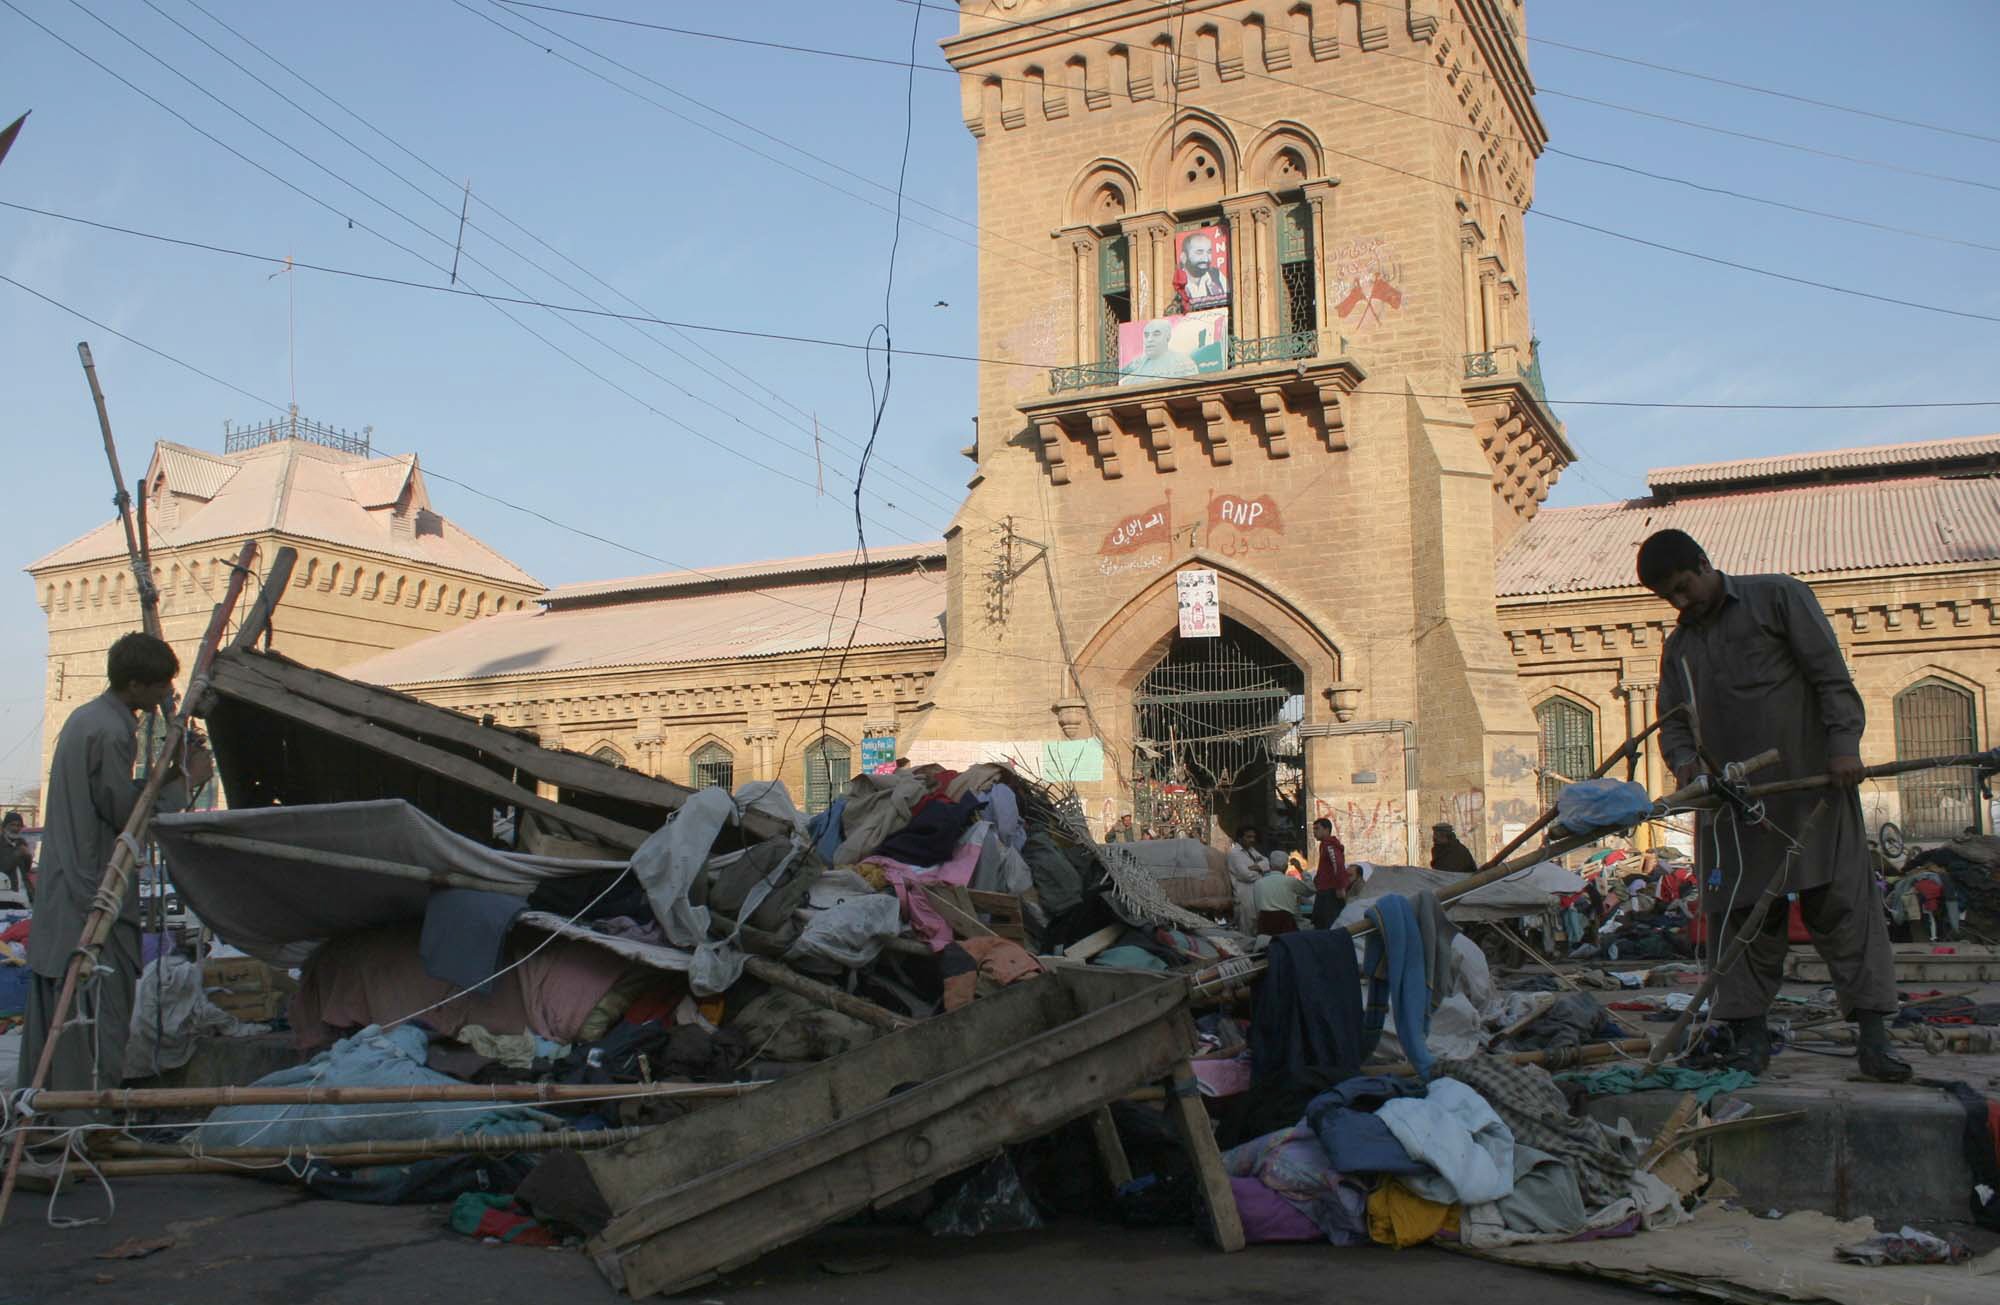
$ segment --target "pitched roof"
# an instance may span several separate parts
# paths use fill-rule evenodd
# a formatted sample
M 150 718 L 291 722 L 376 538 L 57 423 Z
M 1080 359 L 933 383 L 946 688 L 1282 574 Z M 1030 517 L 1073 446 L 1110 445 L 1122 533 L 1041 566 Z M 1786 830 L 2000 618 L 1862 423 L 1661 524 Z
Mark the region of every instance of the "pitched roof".
M 387 507 L 396 502 L 405 483 L 416 480 L 413 505 L 423 505 L 421 473 L 414 456 L 369 458 L 301 440 L 278 440 L 222 457 L 164 442 L 157 445 L 147 483 L 164 473 L 168 492 L 178 500 L 178 519 L 170 525 L 155 518 L 149 521 L 154 547 L 164 549 L 270 531 L 364 550 L 531 589 L 541 587 L 532 576 L 452 522 L 427 511 L 415 531 L 396 533 Z M 122 525 L 115 518 L 28 565 L 29 572 L 126 555 Z
M 703 585 L 744 580 L 795 577 L 816 574 L 853 571 L 858 560 L 853 550 L 836 552 L 692 570 L 684 569 L 630 577 L 576 583 L 552 588 L 543 595 L 543 601 L 557 607 L 606 598 L 620 598 Z M 911 561 L 944 563 L 945 543 L 938 541 L 870 548 L 868 554 L 871 570 L 877 565 Z
M 941 571 L 909 570 L 870 578 L 858 628 L 853 622 L 862 588 L 853 578 L 797 579 L 756 588 L 732 588 L 494 615 L 464 624 L 345 669 L 342 674 L 372 683 L 402 686 L 449 680 L 764 657 L 844 646 L 851 628 L 858 648 L 942 642 L 946 579 Z
M 1940 566 L 2000 560 L 2000 478 L 1931 476 L 1805 486 L 1544 510 L 1514 537 L 1496 562 L 1496 595 L 1502 599 L 1637 588 L 1634 566 L 1639 543 L 1656 530 L 1678 527 L 1694 537 L 1724 572 L 1814 575 L 1902 567 Z
M 1880 479 L 1884 473 L 1896 476 L 2000 468 L 2000 434 L 1829 450 L 1654 469 L 1647 476 L 1648 487 L 1657 495 L 1672 497 L 1694 492 L 1710 492 L 1765 486 L 1790 480 Z

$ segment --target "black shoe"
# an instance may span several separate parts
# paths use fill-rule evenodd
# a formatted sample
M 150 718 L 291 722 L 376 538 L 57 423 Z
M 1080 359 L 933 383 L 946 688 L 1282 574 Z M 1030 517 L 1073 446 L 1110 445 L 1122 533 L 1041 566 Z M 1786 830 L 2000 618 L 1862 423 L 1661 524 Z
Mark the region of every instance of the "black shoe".
M 1894 1055 L 1886 1026 L 1886 1017 L 1882 1012 L 1855 1012 L 1858 1028 L 1858 1069 L 1861 1076 L 1872 1080 L 1893 1083 L 1907 1082 L 1913 1075 L 1912 1066 Z
M 1760 1015 L 1726 1022 L 1731 1034 L 1732 1049 L 1721 1058 L 1721 1068 L 1744 1071 L 1761 1078 L 1768 1070 L 1771 1057 L 1770 1035 L 1766 1017 Z

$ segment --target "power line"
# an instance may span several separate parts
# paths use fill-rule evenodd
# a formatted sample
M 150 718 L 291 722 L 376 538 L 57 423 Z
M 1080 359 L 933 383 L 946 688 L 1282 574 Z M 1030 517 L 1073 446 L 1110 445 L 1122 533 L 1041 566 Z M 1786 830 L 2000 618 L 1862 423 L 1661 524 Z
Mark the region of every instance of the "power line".
M 1945 125 L 1925 122 L 1731 79 L 1530 34 L 1526 39 L 1531 42 L 1595 57 L 1779 99 L 1909 127 L 2000 145 L 2000 138 Z M 1378 0 L 1363 0 L 1365 4 Z
M 621 318 L 687 330 L 852 351 L 865 351 L 871 346 L 850 341 L 621 313 L 604 309 L 488 294 L 462 285 L 455 287 L 301 261 L 294 256 L 291 264 L 300 271 L 316 272 L 426 292 L 596 317 Z M 1547 404 L 1589 407 L 1716 411 L 1882 411 L 2000 407 L 2000 399 L 1863 403 L 1737 403 L 1547 398 Z M 0 199 L 0 207 L 171 245 L 278 266 L 285 263 L 285 256 L 256 253 L 209 243 L 153 233 Z M 1062 363 L 898 347 L 896 355 L 1047 371 Z M 1422 398 L 1459 399 L 1463 394 L 1370 390 L 1364 387 L 1356 393 L 1388 393 Z
M 726 442 L 717 439 L 659 408 L 553 341 L 506 310 L 502 305 L 511 302 L 525 306 L 542 306 L 524 296 L 512 301 L 499 296 L 479 295 L 511 322 L 579 368 L 661 419 L 736 457 L 770 473 L 808 488 L 814 488 L 813 484 L 767 463 Z M 434 270 L 444 272 L 444 267 L 364 223 L 359 223 L 336 208 L 252 160 L 103 64 L 75 45 L 23 12 L 9 0 L 0 0 L 47 34 L 210 140 L 302 196 L 338 215 L 410 255 Z M 114 26 L 75 0 L 71 0 L 72 5 L 223 107 L 306 161 L 398 218 L 437 240 L 445 240 L 381 199 L 335 172 L 240 111 Z M 564 318 L 567 324 L 589 339 L 690 397 L 690 392 L 651 368 Z M 495 277 L 514 289 L 522 290 L 495 271 Z M 890 533 L 907 540 L 911 537 L 886 525 Z M 803 453 L 801 449 L 773 440 L 795 454 Z M 742 423 L 746 429 L 770 439 L 768 434 Z M 494 270 L 474 257 L 473 263 L 488 271 Z M 412 286 L 423 284 L 418 282 L 404 282 Z
M 1915 238 L 2000 254 L 2000 246 L 1841 214 L 1544 145 L 1540 151 L 1592 166 L 1613 169 L 1710 194 L 1818 218 Z M 892 67 L 900 66 L 896 60 L 818 47 L 774 42 L 515 0 L 490 0 L 496 4 L 541 11 L 689 37 Z M 1460 120 L 1446 119 L 1324 87 L 1258 73 L 1260 79 L 1478 136 L 1536 148 L 1522 137 L 1488 131 Z M 941 64 L 915 63 L 918 70 L 957 78 L 961 74 Z M 1026 86 L 1041 86 L 1027 79 L 986 72 L 989 79 Z M 608 57 L 568 37 L 561 38 L 608 61 Z M 1412 60 L 1430 70 L 1425 60 Z M 1037 24 L 1019 24 L 1052 31 Z
M 2000 185 L 1965 177 L 1924 171 L 1889 161 L 1866 158 L 1774 138 L 1765 137 L 1568 92 L 1537 82 L 1532 87 L 1532 93 L 1551 95 L 1698 130 L 1724 135 L 1856 164 L 1924 178 L 1988 190 L 2000 190 Z M 1065 29 L 1025 20 L 994 21 L 986 30 L 1034 30 L 1066 36 L 1073 35 Z M 1432 71 L 1433 62 L 1420 56 L 1403 55 L 1389 50 L 1375 50 L 1369 56 L 1417 63 Z M 958 17 L 959 10 L 922 0 L 896 0 L 901 3 Z M 1303 84 L 1245 68 L 1246 75 L 1285 85 L 1299 86 Z M 1275 22 L 1271 27 L 1299 40 L 1310 40 L 1310 33 Z M 1503 80 L 1486 72 L 1467 70 L 1463 75 L 1499 85 Z M 1214 13 L 1213 18 L 1245 29 L 1245 21 Z M 1108 47 L 1119 43 L 1108 38 L 1088 37 Z M 1519 142 L 1519 137 L 1502 137 Z
M 188 0 L 189 5 L 248 47 L 451 186 L 459 184 L 455 179 L 347 105 L 317 85 L 194 0 Z M 393 169 L 283 93 L 171 17 L 162 13 L 170 21 L 286 102 L 435 204 L 441 203 L 428 192 Z M 649 308 L 607 281 L 508 215 L 482 196 L 477 196 L 481 206 L 621 299 L 644 312 L 652 312 Z M 470 223 L 471 228 L 490 239 L 501 248 L 565 288 L 602 307 L 600 302 L 476 223 Z M 676 332 L 682 341 L 804 415 L 806 411 L 791 404 L 775 391 L 688 335 Z M 803 432 L 807 427 L 786 417 L 739 386 L 710 373 L 710 378 Z M 912 480 L 891 467 L 891 477 L 930 498 L 948 512 L 954 506 L 945 498 L 940 498 L 928 483 Z M 633 329 L 692 366 L 696 366 L 693 360 L 650 334 L 639 323 L 629 323 Z M 740 423 L 741 419 L 698 395 L 688 392 L 689 396 L 727 414 Z M 852 447 L 859 447 L 831 426 L 822 427 Z M 151 0 L 146 0 L 149 6 L 160 12 Z

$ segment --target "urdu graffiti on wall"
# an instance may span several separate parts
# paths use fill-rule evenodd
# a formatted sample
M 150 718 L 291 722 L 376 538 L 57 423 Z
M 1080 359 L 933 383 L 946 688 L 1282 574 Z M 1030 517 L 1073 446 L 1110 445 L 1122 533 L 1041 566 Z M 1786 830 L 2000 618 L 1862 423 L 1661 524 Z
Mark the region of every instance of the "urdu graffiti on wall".
M 1326 818 L 1333 824 L 1335 833 L 1341 840 L 1349 862 L 1364 861 L 1388 864 L 1400 864 L 1407 859 L 1406 839 L 1407 825 L 1402 801 L 1396 798 L 1327 800 L 1316 798 L 1313 802 L 1315 819 Z
M 1106 533 L 1100 546 L 1099 572 L 1105 577 L 1127 572 L 1156 570 L 1166 566 L 1172 535 L 1171 497 L 1161 503 L 1120 520 Z
M 1284 529 L 1278 503 L 1269 495 L 1249 496 L 1213 493 L 1209 496 L 1207 515 L 1209 549 L 1226 557 L 1242 557 L 1250 554 L 1276 551 L 1281 546 Z
M 1402 270 L 1399 255 L 1383 236 L 1352 239 L 1334 250 L 1329 266 L 1330 294 L 1334 314 L 1351 329 L 1358 332 L 1385 320 L 1388 313 L 1403 307 Z

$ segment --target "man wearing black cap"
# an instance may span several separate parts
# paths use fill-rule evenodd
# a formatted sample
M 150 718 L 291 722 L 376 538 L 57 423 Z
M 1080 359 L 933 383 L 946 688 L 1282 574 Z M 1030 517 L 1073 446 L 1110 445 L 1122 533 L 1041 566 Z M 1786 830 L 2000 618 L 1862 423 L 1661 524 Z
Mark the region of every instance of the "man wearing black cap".
M 24 839 L 24 819 L 18 811 L 9 811 L 0 821 L 0 887 L 9 887 L 14 891 L 25 895 L 30 889 L 30 873 L 32 869 L 32 855 Z

